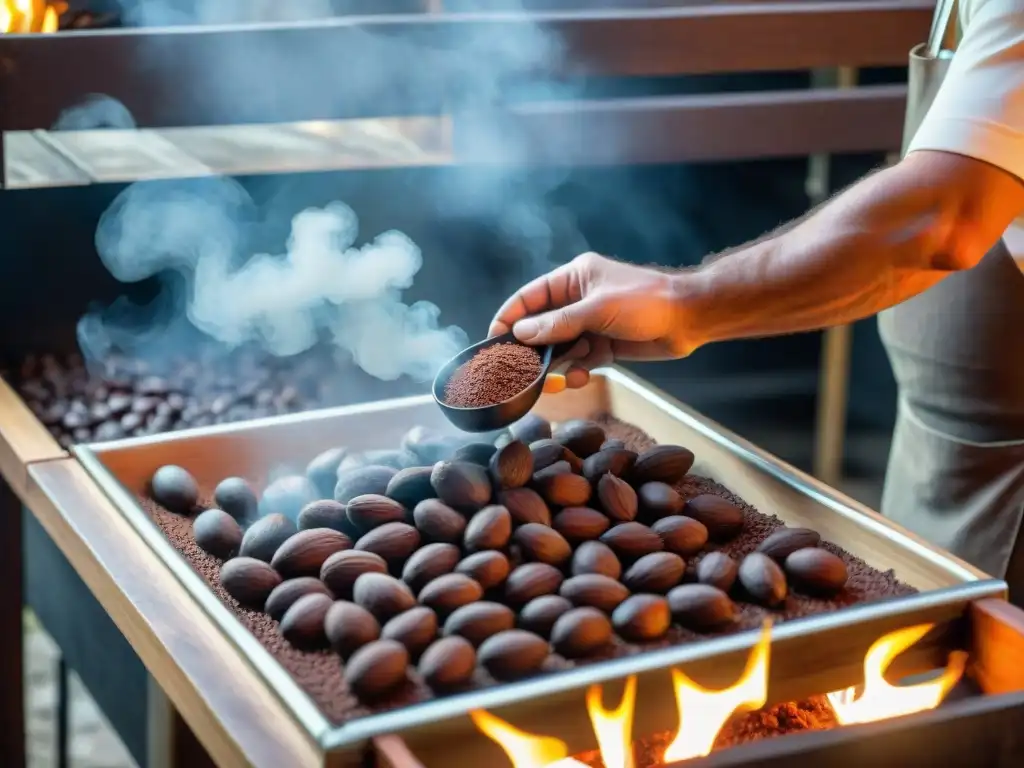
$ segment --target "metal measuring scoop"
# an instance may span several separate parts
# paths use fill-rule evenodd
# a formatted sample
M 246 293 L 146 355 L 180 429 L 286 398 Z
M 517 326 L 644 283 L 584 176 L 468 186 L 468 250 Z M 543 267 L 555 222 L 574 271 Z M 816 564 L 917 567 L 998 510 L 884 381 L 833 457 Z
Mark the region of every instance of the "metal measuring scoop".
M 456 371 L 482 350 L 498 344 L 509 343 L 522 344 L 512 333 L 508 333 L 490 338 L 473 345 L 462 351 L 443 366 L 435 377 L 432 388 L 433 397 L 445 416 L 453 425 L 466 432 L 486 432 L 504 428 L 519 420 L 533 408 L 542 393 L 545 378 L 555 363 L 575 346 L 575 341 L 536 348 L 541 358 L 541 369 L 539 375 L 531 384 L 514 396 L 500 403 L 479 407 L 456 407 L 445 402 L 445 388 Z

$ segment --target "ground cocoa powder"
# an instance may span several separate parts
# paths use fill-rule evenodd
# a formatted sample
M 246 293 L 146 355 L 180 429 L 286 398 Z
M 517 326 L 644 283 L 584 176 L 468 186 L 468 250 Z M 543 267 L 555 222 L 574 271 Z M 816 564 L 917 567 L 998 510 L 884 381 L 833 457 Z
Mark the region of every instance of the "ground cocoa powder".
M 306 652 L 295 649 L 279 634 L 278 623 L 264 614 L 241 607 L 219 584 L 219 560 L 202 551 L 193 541 L 192 519 L 168 511 L 143 496 L 138 500 L 171 542 L 220 598 L 313 699 L 331 722 L 337 724 L 371 712 L 349 692 L 343 678 L 343 661 L 330 651 Z M 818 599 L 792 590 L 783 604 L 772 611 L 747 602 L 737 602 L 738 620 L 726 634 L 757 628 L 770 616 L 777 623 L 804 616 L 832 611 L 854 604 L 913 593 L 914 589 L 896 580 L 893 571 L 880 572 L 831 543 L 822 542 L 822 546 L 840 556 L 848 566 L 849 578 L 846 588 L 832 599 Z M 716 494 L 740 506 L 745 512 L 744 530 L 738 537 L 722 545 L 710 545 L 704 552 L 718 549 L 740 560 L 783 523 L 779 518 L 758 511 L 723 486 L 707 478 L 688 475 L 675 487 L 686 499 L 704 493 Z M 543 671 L 551 672 L 614 657 L 628 656 L 650 649 L 694 641 L 715 635 L 697 633 L 674 624 L 666 635 L 653 643 L 634 644 L 615 637 L 605 650 L 583 661 L 573 662 L 553 653 L 545 661 Z M 373 711 L 382 711 L 428 700 L 434 695 L 412 667 L 408 684 L 374 705 Z M 623 440 L 631 450 L 642 450 L 656 443 L 646 433 L 633 426 L 609 417 L 595 419 L 605 427 L 607 437 Z M 496 684 L 484 669 L 477 669 L 470 685 L 474 689 Z M 257 488 L 263 488 L 266 480 L 256 467 L 246 478 Z M 202 488 L 200 508 L 212 507 L 212 488 Z M 690 576 L 701 558 L 687 560 Z M 749 736 L 730 743 L 753 739 L 756 728 Z M 792 707 L 802 711 L 805 705 L 786 705 Z M 765 711 L 770 718 L 778 709 Z
M 445 388 L 445 403 L 456 407 L 469 408 L 485 407 L 506 401 L 524 390 L 537 379 L 541 371 L 541 357 L 535 348 L 509 342 L 497 344 L 479 351 L 474 357 L 457 369 Z

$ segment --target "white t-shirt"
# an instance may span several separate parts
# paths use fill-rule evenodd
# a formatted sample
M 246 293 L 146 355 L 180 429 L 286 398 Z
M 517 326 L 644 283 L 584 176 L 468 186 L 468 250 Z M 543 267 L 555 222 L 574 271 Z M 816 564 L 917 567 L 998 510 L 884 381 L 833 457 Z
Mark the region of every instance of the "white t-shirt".
M 972 157 L 990 163 L 1024 180 L 1024 0 L 961 0 L 959 7 L 962 35 L 945 80 L 925 118 L 907 150 L 941 150 Z

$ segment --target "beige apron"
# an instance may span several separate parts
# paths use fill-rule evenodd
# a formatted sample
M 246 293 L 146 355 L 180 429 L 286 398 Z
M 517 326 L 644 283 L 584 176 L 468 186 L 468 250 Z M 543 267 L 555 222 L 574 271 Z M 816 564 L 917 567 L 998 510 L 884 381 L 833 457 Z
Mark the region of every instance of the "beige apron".
M 974 269 L 952 275 L 924 294 L 879 315 L 879 327 L 899 388 L 898 412 L 881 510 L 886 516 L 1010 584 L 1011 600 L 1024 601 L 1024 547 L 1017 546 L 1024 509 L 1024 331 L 1024 278 L 1001 240 Z M 955 17 L 953 2 L 940 1 L 930 41 L 911 51 L 904 151 L 924 117 L 948 69 L 953 54 L 936 43 L 950 39 Z

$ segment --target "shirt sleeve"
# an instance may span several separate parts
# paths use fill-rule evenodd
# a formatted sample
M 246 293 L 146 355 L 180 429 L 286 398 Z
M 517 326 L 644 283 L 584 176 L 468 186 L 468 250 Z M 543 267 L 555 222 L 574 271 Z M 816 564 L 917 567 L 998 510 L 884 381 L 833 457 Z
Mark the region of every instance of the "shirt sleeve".
M 911 142 L 908 151 L 937 150 L 969 156 L 996 166 L 1024 181 L 1024 0 L 961 0 L 963 34 L 946 76 L 932 105 Z

